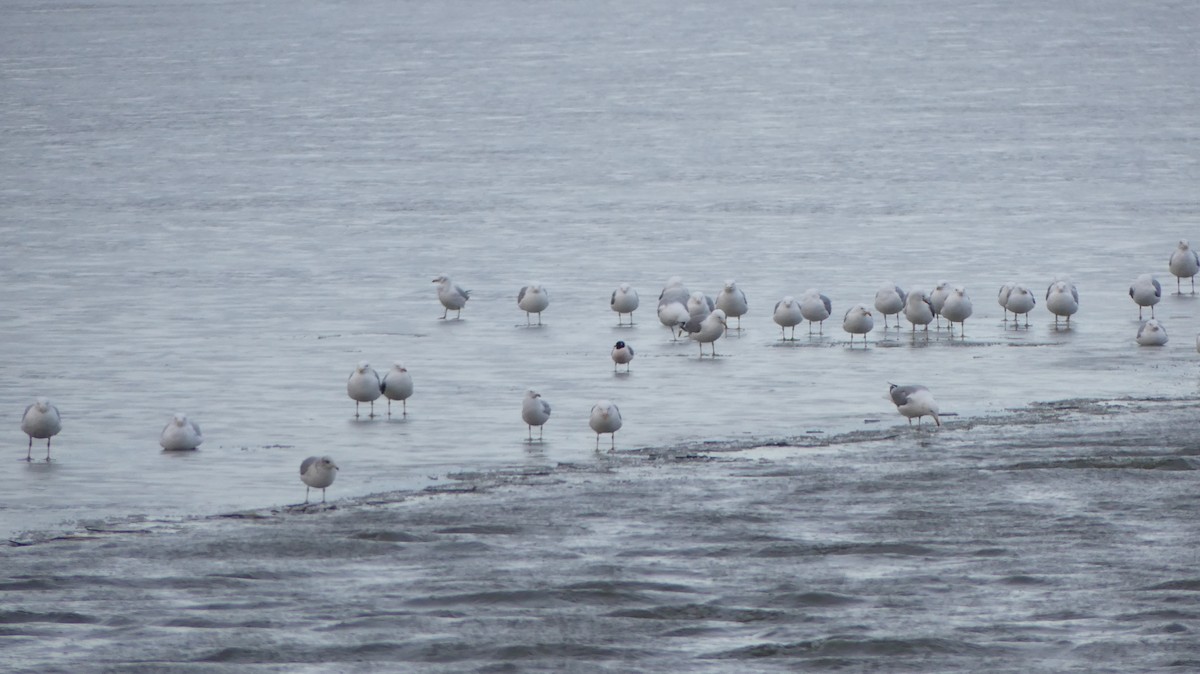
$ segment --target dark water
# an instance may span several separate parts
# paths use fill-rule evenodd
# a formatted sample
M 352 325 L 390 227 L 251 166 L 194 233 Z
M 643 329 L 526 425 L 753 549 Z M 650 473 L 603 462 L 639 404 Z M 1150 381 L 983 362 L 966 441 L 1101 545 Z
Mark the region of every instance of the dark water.
M 1196 484 L 1199 299 L 1176 293 L 1165 262 L 1181 237 L 1200 243 L 1195 202 L 1200 166 L 1194 8 L 1186 3 L 749 3 L 379 3 L 15 2 L 0 6 L 0 417 L 9 469 L 0 507 L 3 534 L 0 669 L 19 671 L 767 671 L 807 669 L 942 671 L 1190 671 L 1197 666 Z M 963 338 L 876 327 L 868 348 L 850 348 L 836 318 L 887 282 L 930 289 L 940 278 L 965 285 L 976 306 Z M 671 339 L 652 314 L 656 293 L 673 274 L 712 296 L 733 277 L 751 298 L 743 333 L 718 341 L 716 360 Z M 416 379 L 408 417 L 354 418 L 344 379 L 365 358 L 381 371 L 402 360 Z M 1083 307 L 1066 330 L 1039 305 L 1026 328 L 1004 321 L 994 293 L 1004 281 L 1026 282 L 1038 296 L 1057 273 L 1077 281 Z M 782 343 L 768 308 L 812 286 L 832 297 L 835 317 L 819 335 Z M 52 461 L 26 464 L 20 413 L 36 394 L 51 397 L 65 416 Z M 1155 310 L 1171 337 L 1165 348 L 1138 348 L 1129 282 L 1153 271 L 1169 291 Z M 886 398 L 887 382 L 927 384 L 940 401 L 947 428 L 912 433 Z M 327 509 L 298 509 L 301 459 L 328 453 L 342 466 Z M 596 454 L 586 415 L 597 398 L 615 399 L 626 417 L 614 453 Z M 177 410 L 199 421 L 207 439 L 198 453 L 160 453 L 158 431 Z M 430 279 L 443 272 L 474 291 L 461 321 L 442 321 Z M 555 407 L 543 443 L 527 444 L 519 400 L 532 386 Z M 515 293 L 532 280 L 551 292 L 543 328 L 527 329 Z M 636 327 L 617 328 L 607 297 L 623 281 L 642 293 Z M 607 351 L 620 338 L 639 350 L 629 375 L 614 375 Z

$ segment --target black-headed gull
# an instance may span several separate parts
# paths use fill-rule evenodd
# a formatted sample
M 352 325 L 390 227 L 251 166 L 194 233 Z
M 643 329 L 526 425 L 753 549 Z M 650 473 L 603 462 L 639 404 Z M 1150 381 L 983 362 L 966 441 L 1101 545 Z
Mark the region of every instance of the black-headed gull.
M 21 430 L 29 436 L 29 442 L 27 454 L 27 461 L 31 461 L 32 444 L 34 439 L 47 439 L 47 450 L 46 461 L 50 461 L 51 443 L 51 438 L 61 431 L 62 426 L 60 412 L 46 397 L 37 397 L 34 402 L 25 409 L 20 424 Z
M 629 365 L 635 355 L 633 347 L 624 341 L 617 341 L 610 352 L 611 358 L 614 363 L 614 372 L 616 372 L 619 365 L 623 364 L 626 365 L 626 372 L 629 372 Z

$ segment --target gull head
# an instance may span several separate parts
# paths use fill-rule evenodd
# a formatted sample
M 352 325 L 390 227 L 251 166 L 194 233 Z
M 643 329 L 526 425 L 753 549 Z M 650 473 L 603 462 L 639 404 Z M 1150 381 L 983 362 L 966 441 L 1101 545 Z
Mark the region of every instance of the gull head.
M 50 407 L 50 402 L 48 398 L 39 396 L 35 400 L 35 406 L 38 411 L 44 413 L 48 411 Z
M 370 366 L 368 361 L 362 361 L 357 364 L 356 371 L 360 374 L 365 374 L 369 370 Z
M 407 370 L 400 362 L 394 362 L 393 365 L 393 370 L 400 372 L 407 372 Z
M 176 413 L 173 415 L 172 422 L 177 426 L 182 427 L 186 425 L 188 420 L 186 414 L 182 413 Z
M 536 391 L 532 389 L 528 389 L 525 394 L 525 397 L 529 399 L 540 398 L 541 394 Z
M 448 277 L 444 274 L 440 274 L 431 281 L 434 283 L 444 283 L 449 281 Z

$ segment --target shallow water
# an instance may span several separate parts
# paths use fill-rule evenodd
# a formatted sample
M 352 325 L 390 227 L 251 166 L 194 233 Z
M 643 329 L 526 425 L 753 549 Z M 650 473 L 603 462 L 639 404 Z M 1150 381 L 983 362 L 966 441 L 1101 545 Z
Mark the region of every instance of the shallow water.
M 470 666 L 519 660 L 518 669 L 582 661 L 581 669 L 742 670 L 806 657 L 851 658 L 898 648 L 952 670 L 971 658 L 1132 662 L 1166 636 L 1110 653 L 1088 635 L 1115 633 L 1104 616 L 1139 615 L 1141 595 L 1107 591 L 1130 550 L 1152 559 L 1145 583 L 1188 583 L 1187 546 L 1161 533 L 1103 539 L 1104 564 L 1077 543 L 1098 532 L 1156 531 L 1175 522 L 1157 488 L 1179 496 L 1180 522 L 1194 511 L 1194 441 L 1185 435 L 1146 450 L 1165 422 L 1183 423 L 1199 392 L 1200 299 L 1175 291 L 1165 263 L 1177 240 L 1196 235 L 1197 133 L 1192 9 L 1176 6 L 902 3 L 787 5 L 660 4 L 372 3 L 6 3 L 0 10 L 3 133 L 0 157 L 1 413 L 12 469 L 0 507 L 0 530 L 22 543 L 72 532 L 180 525 L 182 535 L 19 548 L 12 556 L 72 565 L 107 559 L 98 593 L 83 614 L 110 666 L 157 659 L 183 642 L 124 651 L 122 614 L 197 644 L 183 660 L 280 663 L 291 633 L 329 624 L 275 617 L 264 651 L 158 612 L 150 595 L 113 605 L 120 588 L 160 572 L 126 565 L 143 554 L 193 557 L 197 575 L 219 574 L 208 551 L 224 539 L 246 541 L 245 564 L 290 580 L 314 573 L 292 556 L 323 558 L 353 590 L 335 615 L 366 623 L 327 651 L 304 651 L 303 663 L 411 658 L 432 667 L 447 643 L 470 644 Z M 616 570 L 649 539 L 669 551 L 666 567 L 732 574 L 712 587 L 679 577 L 686 599 L 668 603 L 653 586 L 613 590 L 650 596 L 613 609 L 628 612 L 672 605 L 769 612 L 762 595 L 786 594 L 775 556 L 746 552 L 737 515 L 712 533 L 740 552 L 718 560 L 653 506 L 681 508 L 710 492 L 724 511 L 753 519 L 795 496 L 810 474 L 838 486 L 809 510 L 779 521 L 789 545 L 868 545 L 869 555 L 820 553 L 821 563 L 885 577 L 964 565 L 988 578 L 1035 577 L 1061 562 L 1074 596 L 1106 596 L 1080 618 L 1053 619 L 1002 598 L 1016 589 L 1058 602 L 1063 594 L 1033 582 L 972 583 L 909 578 L 914 611 L 870 588 L 851 593 L 825 576 L 798 576 L 821 593 L 853 595 L 846 615 L 809 634 L 731 629 L 663 624 L 704 636 L 677 649 L 580 639 L 582 632 L 623 635 L 646 618 L 625 616 L 605 627 L 560 613 L 562 634 L 541 633 L 528 616 L 605 577 L 539 551 L 581 525 L 571 555 L 596 554 Z M 464 553 L 463 595 L 486 592 L 485 571 L 522 550 L 529 577 L 545 579 L 523 615 L 493 614 L 487 597 L 429 611 L 480 617 L 439 625 L 419 617 L 413 643 L 377 642 L 368 602 L 380 548 L 412 555 L 386 582 L 400 587 Z M 975 304 L 964 338 L 875 328 L 868 348 L 849 346 L 836 318 L 888 281 L 930 289 L 940 278 L 965 285 Z M 672 339 L 653 314 L 654 297 L 673 274 L 713 296 L 732 277 L 751 299 L 741 333 L 718 341 L 716 360 Z M 460 529 L 484 514 L 509 535 L 454 534 L 450 555 L 400 541 L 354 541 L 343 559 L 289 540 L 295 530 L 345 543 L 342 532 L 409 530 L 402 514 L 424 508 Z M 354 418 L 344 378 L 364 358 L 381 371 L 402 360 L 417 382 L 407 417 Z M 1068 331 L 1038 304 L 1027 329 L 1004 322 L 994 293 L 1005 280 L 1026 282 L 1040 298 L 1056 273 L 1077 281 L 1083 305 Z M 301 501 L 300 460 L 327 453 L 341 465 L 331 514 L 240 522 L 202 519 L 218 513 L 268 511 Z M 813 286 L 833 298 L 834 316 L 820 335 L 783 343 L 768 308 Z M 929 385 L 954 431 L 911 436 L 885 395 L 888 381 Z M 50 462 L 24 463 L 20 413 L 36 394 L 51 397 L 65 416 Z M 44 596 L 11 603 L 13 667 L 51 666 L 21 635 L 71 589 L 37 575 L 14 583 L 47 583 Z M 1137 347 L 1129 281 L 1155 271 L 1168 292 L 1156 309 L 1172 339 L 1163 349 Z M 548 473 L 545 482 L 379 507 L 368 496 L 454 487 L 460 474 Z M 1010 410 L 1075 398 L 1125 401 L 1083 418 L 1114 424 L 1105 437 L 1051 414 L 1012 432 Z M 850 535 L 900 492 L 923 514 L 990 497 L 955 520 L 882 517 L 897 535 Z M 586 415 L 598 397 L 616 400 L 625 417 L 614 457 L 597 453 Z M 196 418 L 207 438 L 198 453 L 160 453 L 157 434 L 176 410 Z M 474 292 L 460 320 L 443 321 L 430 279 L 443 271 Z M 518 409 L 530 386 L 554 405 L 543 443 L 528 444 Z M 518 288 L 532 279 L 547 285 L 552 303 L 536 329 L 515 306 Z M 950 612 L 977 631 L 993 612 L 1013 621 L 1005 638 L 926 629 Z M 618 328 L 607 297 L 624 280 L 642 294 L 635 327 Z M 1144 451 L 1180 471 L 1092 465 L 1097 441 L 1119 458 Z M 614 375 L 607 351 L 620 338 L 637 348 L 631 374 Z M 269 588 L 244 600 L 290 612 L 307 600 Z M 1074 513 L 1058 533 L 1030 530 L 1029 518 L 1062 507 Z M 717 449 L 722 461 L 651 461 L 629 458 Z M 460 629 L 494 630 L 493 617 L 512 628 L 500 642 L 453 636 Z M 884 605 L 905 629 L 880 631 L 869 615 Z M 1038 469 L 979 468 L 999 452 Z M 832 437 L 840 440 L 799 454 L 752 447 L 809 445 Z M 226 596 L 255 584 L 236 580 L 204 591 Z M 1162 623 L 1197 629 L 1191 609 Z M 547 531 L 530 531 L 520 517 L 546 518 Z M 1044 571 L 1014 569 L 1031 554 Z M 941 529 L 978 528 L 974 539 Z M 771 485 L 748 494 L 734 484 Z

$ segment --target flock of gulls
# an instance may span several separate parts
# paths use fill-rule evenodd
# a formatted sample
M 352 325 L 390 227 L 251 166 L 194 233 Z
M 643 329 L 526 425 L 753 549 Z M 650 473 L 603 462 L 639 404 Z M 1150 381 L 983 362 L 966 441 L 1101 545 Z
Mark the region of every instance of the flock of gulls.
M 861 335 L 864 348 L 878 312 L 887 330 L 889 316 L 895 316 L 895 327 L 900 330 L 900 314 L 907 320 L 913 333 L 945 318 L 952 338 L 956 322 L 961 338 L 974 307 L 963 286 L 940 280 L 931 292 L 916 288 L 906 291 L 891 283 L 877 290 L 872 308 L 856 303 L 842 316 L 842 327 L 854 347 L 856 335 Z M 741 317 L 748 313 L 750 303 L 735 281 L 726 281 L 715 299 L 700 292 L 689 292 L 680 277 L 671 277 L 660 293 L 657 302 L 657 319 L 671 331 L 672 341 L 685 338 L 698 342 L 701 359 L 708 343 L 711 356 L 716 357 L 716 343 L 729 329 L 741 330 Z M 366 361 L 359 363 L 347 380 L 347 394 L 355 403 L 356 418 L 361 404 L 370 404 L 369 416 L 374 417 L 374 402 L 383 396 L 387 401 L 389 418 L 393 401 L 402 403 L 402 414 L 407 417 L 407 399 L 413 395 L 414 381 L 406 368 L 398 362 L 381 377 Z M 771 318 L 780 327 L 783 341 L 795 341 L 795 327 L 808 320 L 808 332 L 823 334 L 824 322 L 832 316 L 831 298 L 812 288 L 799 297 L 785 296 L 775 303 Z M 1138 276 L 1129 288 L 1129 297 L 1138 307 L 1140 324 L 1135 339 L 1140 346 L 1163 346 L 1168 340 L 1165 328 L 1154 316 L 1154 308 L 1162 298 L 1162 285 L 1152 273 Z M 40 396 L 24 412 L 19 427 L 29 438 L 26 461 L 32 461 L 33 440 L 46 439 L 46 462 L 50 462 L 51 439 L 63 429 L 59 409 Z M 925 385 L 890 385 L 889 396 L 900 414 L 919 426 L 926 415 L 940 427 L 939 406 Z M 200 427 L 184 413 L 175 413 L 163 429 L 159 442 L 165 451 L 195 450 L 204 441 Z M 1025 327 L 1038 301 L 1033 291 L 1021 283 L 1004 283 L 996 296 L 1007 324 L 1010 311 L 1015 325 L 1023 318 Z M 1068 325 L 1080 306 L 1078 290 L 1070 279 L 1059 277 L 1050 282 L 1044 297 L 1046 309 Z M 322 502 L 339 469 L 330 456 L 310 456 L 300 464 L 300 478 L 306 486 L 305 504 L 311 489 L 322 489 Z M 599 450 L 601 435 L 610 434 L 610 449 L 615 449 L 615 434 L 622 426 L 621 410 L 611 400 L 600 400 L 592 406 L 589 421 Z M 1169 258 L 1168 270 L 1177 279 L 1177 293 L 1182 294 L 1182 279 L 1189 279 L 1195 295 L 1195 278 L 1200 272 L 1200 256 L 1182 239 Z M 527 325 L 541 325 L 541 314 L 550 306 L 549 294 L 541 284 L 531 283 L 518 290 L 517 306 L 526 313 Z M 533 442 L 532 428 L 538 427 L 540 440 L 552 407 L 537 391 L 527 390 L 522 401 L 521 418 L 528 427 L 528 442 Z M 453 310 L 458 320 L 471 295 L 444 274 L 433 278 L 445 320 Z M 633 314 L 640 306 L 639 294 L 629 283 L 622 283 L 611 295 L 610 308 L 618 314 L 618 326 L 633 325 Z M 610 353 L 615 372 L 623 364 L 627 372 L 636 352 L 626 341 L 617 341 Z M 730 328 L 729 320 L 737 318 L 737 326 Z M 1200 352 L 1200 334 L 1195 345 Z M 1151 318 L 1143 318 L 1147 308 Z

